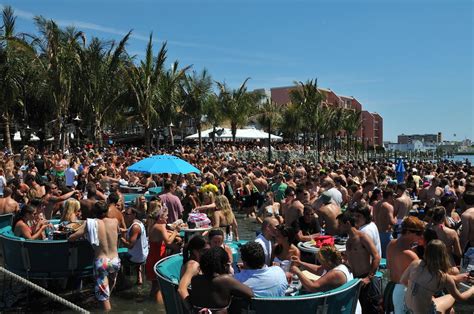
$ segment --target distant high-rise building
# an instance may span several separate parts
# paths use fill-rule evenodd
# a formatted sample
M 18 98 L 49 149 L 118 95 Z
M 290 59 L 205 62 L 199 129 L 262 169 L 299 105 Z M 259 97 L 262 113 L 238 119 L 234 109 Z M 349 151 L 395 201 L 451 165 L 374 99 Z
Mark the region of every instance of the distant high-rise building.
M 324 94 L 325 98 L 322 104 L 328 106 L 341 106 L 346 109 L 350 110 L 361 111 L 361 116 L 362 122 L 360 127 L 356 134 L 357 140 L 363 143 L 364 147 L 371 146 L 383 146 L 383 119 L 379 113 L 371 113 L 362 109 L 362 105 L 354 96 L 346 96 L 337 94 L 332 90 L 328 88 L 318 88 L 321 93 Z M 270 88 L 270 96 L 273 101 L 280 105 L 285 105 L 291 102 L 290 97 L 290 91 L 299 87 L 295 86 L 287 86 L 283 87 L 278 87 Z
M 418 134 L 406 135 L 404 134 L 398 135 L 398 144 L 410 144 L 414 142 L 415 141 L 420 141 L 424 143 L 441 143 L 442 141 L 442 134 L 443 133 L 439 132 L 436 134 L 422 134 L 424 135 Z

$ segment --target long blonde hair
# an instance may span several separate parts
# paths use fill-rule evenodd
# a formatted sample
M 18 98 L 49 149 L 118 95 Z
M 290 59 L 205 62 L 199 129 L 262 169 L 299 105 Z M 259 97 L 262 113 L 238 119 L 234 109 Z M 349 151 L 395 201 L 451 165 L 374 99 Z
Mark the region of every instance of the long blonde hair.
M 76 211 L 80 209 L 80 202 L 77 200 L 73 198 L 70 198 L 66 200 L 63 213 L 61 219 L 59 220 L 64 221 L 72 222 L 70 221 L 71 217 Z
M 235 217 L 232 211 L 232 209 L 228 200 L 226 196 L 222 195 L 218 195 L 215 200 L 216 208 L 222 210 L 222 212 L 228 224 L 232 223 Z
M 423 260 L 429 272 L 434 276 L 440 276 L 444 273 L 448 273 L 449 269 L 451 268 L 451 264 L 449 256 L 447 250 L 446 246 L 440 239 L 436 239 L 429 242 L 425 248 Z

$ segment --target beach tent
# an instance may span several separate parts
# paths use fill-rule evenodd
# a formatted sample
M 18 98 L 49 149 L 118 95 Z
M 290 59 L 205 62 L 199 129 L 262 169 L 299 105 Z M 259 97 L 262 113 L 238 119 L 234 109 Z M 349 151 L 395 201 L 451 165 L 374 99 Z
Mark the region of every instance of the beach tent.
M 245 128 L 243 129 L 237 129 L 236 136 L 236 140 L 268 139 L 268 133 L 254 128 Z M 230 128 L 224 128 L 221 135 L 216 135 L 215 139 L 222 139 L 227 140 L 232 139 L 232 133 Z M 213 130 L 212 128 L 210 129 L 204 130 L 200 133 L 203 139 L 207 139 L 211 138 L 210 134 Z M 271 134 L 271 141 L 278 141 L 282 140 L 282 137 Z M 186 137 L 186 139 L 198 139 L 198 133 Z M 221 128 L 217 126 L 216 130 L 220 130 Z
M 14 135 L 13 140 L 16 142 L 21 141 L 21 135 L 19 131 L 15 132 Z M 36 136 L 36 135 L 32 133 L 29 141 L 33 142 L 41 140 L 40 139 L 40 138 Z

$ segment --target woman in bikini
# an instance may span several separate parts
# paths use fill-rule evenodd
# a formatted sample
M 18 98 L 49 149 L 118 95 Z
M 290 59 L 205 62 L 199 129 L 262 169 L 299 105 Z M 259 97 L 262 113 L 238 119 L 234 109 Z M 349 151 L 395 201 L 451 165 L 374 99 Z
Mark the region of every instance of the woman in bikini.
M 232 231 L 236 241 L 239 241 L 238 227 L 237 222 L 233 213 L 229 202 L 226 196 L 220 195 L 216 197 L 215 202 L 216 206 L 215 210 L 212 215 L 213 227 L 216 228 L 220 228 L 228 235 Z
M 456 286 L 456 281 L 460 279 L 459 276 L 464 280 L 468 280 L 468 274 L 453 276 L 448 274 L 451 267 L 449 256 L 445 244 L 439 240 L 433 240 L 427 244 L 424 254 L 424 259 L 415 261 L 408 267 L 402 276 L 401 283 L 408 287 L 405 295 L 406 311 L 409 313 L 423 313 L 432 314 L 449 312 L 455 301 L 465 301 L 474 295 L 474 286 L 461 294 Z M 450 293 L 440 297 L 432 298 L 436 293 L 444 288 Z
M 190 295 L 190 300 L 193 307 L 194 313 L 204 313 L 227 314 L 233 296 L 248 299 L 252 298 L 254 295 L 251 289 L 238 281 L 229 274 L 229 258 L 225 250 L 220 247 L 214 247 L 204 252 L 200 259 L 200 267 L 202 274 L 193 277 L 191 281 L 192 289 Z

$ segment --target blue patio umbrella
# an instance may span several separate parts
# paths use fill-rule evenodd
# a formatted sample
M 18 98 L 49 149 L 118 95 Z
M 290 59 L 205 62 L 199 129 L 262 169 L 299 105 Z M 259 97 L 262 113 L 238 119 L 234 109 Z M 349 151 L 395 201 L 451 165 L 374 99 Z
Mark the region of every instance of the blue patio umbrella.
M 186 161 L 175 156 L 171 155 L 155 155 L 139 161 L 127 168 L 130 172 L 136 172 L 148 174 L 152 174 L 169 173 L 174 174 L 201 173 L 198 169 L 190 164 Z
M 397 181 L 398 183 L 402 183 L 406 180 L 404 180 L 404 175 L 406 171 L 404 166 L 403 159 L 400 158 L 396 166 L 396 173 Z

